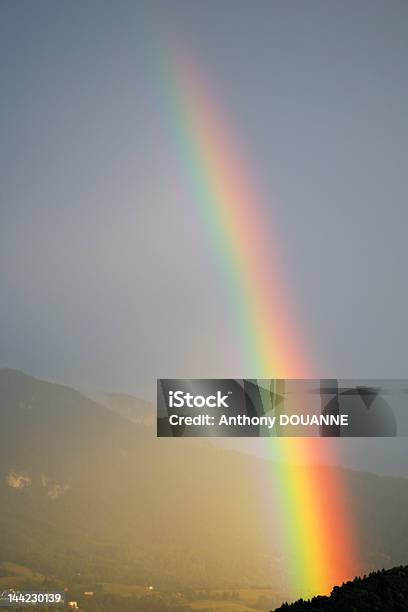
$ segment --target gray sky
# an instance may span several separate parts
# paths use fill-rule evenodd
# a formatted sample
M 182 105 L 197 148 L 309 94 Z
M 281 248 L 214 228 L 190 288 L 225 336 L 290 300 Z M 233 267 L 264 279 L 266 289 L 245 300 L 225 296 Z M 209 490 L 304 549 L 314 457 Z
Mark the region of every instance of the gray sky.
M 24 369 L 27 373 L 80 386 L 121 390 L 150 396 L 156 377 L 224 377 L 245 375 L 245 357 L 231 323 L 231 314 L 223 280 L 187 185 L 183 183 L 164 115 L 157 120 L 164 101 L 155 98 L 155 68 L 148 58 L 157 22 L 180 39 L 210 77 L 217 103 L 229 114 L 234 132 L 267 205 L 270 222 L 314 360 L 318 363 L 321 377 L 406 377 L 408 306 L 406 263 L 408 104 L 408 3 L 395 1 L 292 2 L 226 0 L 142 2 L 44 2 L 3 0 L 0 7 L 0 57 L 1 91 L 0 124 L 0 365 Z

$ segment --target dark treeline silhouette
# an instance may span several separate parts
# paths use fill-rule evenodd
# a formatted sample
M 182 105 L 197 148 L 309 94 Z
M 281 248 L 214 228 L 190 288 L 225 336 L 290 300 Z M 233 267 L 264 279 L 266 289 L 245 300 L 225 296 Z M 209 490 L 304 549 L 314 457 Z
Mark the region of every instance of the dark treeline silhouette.
M 323 596 L 318 596 L 308 601 L 300 600 L 292 604 L 284 604 L 274 612 L 364 612 L 406 612 L 408 608 L 408 566 L 402 566 L 391 569 L 374 572 L 362 578 L 356 578 L 352 581 L 344 584 L 340 587 L 335 587 L 329 597 Z

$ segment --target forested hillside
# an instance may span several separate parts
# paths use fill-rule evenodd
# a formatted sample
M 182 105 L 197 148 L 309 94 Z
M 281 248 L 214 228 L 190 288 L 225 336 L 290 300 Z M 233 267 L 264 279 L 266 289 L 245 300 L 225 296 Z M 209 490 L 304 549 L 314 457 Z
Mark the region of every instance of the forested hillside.
M 358 578 L 339 587 L 335 587 L 329 597 L 319 596 L 307 602 L 301 600 L 292 604 L 284 604 L 274 612 L 380 612 L 406 612 L 408 608 L 408 566 L 390 569 L 371 573 L 368 577 Z

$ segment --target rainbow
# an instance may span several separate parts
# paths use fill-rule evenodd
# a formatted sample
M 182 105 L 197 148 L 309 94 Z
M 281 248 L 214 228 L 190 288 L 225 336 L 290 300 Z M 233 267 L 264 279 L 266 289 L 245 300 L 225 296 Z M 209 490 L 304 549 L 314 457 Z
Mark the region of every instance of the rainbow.
M 218 260 L 229 288 L 232 313 L 247 359 L 246 378 L 309 378 L 313 375 L 310 357 L 305 353 L 303 341 L 289 297 L 289 292 L 282 279 L 276 241 L 267 223 L 264 206 L 252 180 L 227 127 L 228 122 L 216 105 L 203 71 L 189 61 L 190 53 L 183 53 L 172 44 L 165 52 L 156 53 L 155 64 L 159 73 L 160 97 L 165 100 L 168 121 L 190 192 L 211 237 Z M 274 463 L 270 475 L 274 499 L 269 518 L 282 538 L 287 560 L 286 574 L 290 577 L 291 594 L 302 597 L 329 592 L 334 585 L 353 577 L 358 571 L 349 500 L 339 469 L 337 477 L 320 463 L 327 463 L 327 441 L 316 439 L 275 439 L 268 440 L 267 444 L 279 448 L 279 463 Z

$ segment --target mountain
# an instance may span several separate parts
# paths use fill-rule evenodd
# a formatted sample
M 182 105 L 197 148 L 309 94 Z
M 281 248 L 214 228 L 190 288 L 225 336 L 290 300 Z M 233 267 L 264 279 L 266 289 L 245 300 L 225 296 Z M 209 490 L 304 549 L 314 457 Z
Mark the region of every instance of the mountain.
M 3 369 L 0 373 L 1 442 L 0 447 L 0 564 L 19 564 L 37 573 L 70 584 L 94 585 L 104 583 L 127 585 L 154 585 L 155 589 L 174 592 L 192 589 L 242 589 L 256 586 L 270 589 L 273 594 L 268 607 L 297 596 L 288 587 L 282 568 L 282 552 L 271 533 L 263 488 L 269 485 L 268 473 L 274 466 L 254 457 L 214 447 L 205 440 L 156 438 L 155 427 L 135 417 L 131 421 L 122 401 L 136 409 L 137 400 L 128 396 L 114 397 L 109 408 L 68 387 L 37 380 L 18 371 Z M 337 478 L 340 472 L 350 491 L 351 512 L 358 517 L 359 549 L 364 552 L 362 567 L 364 571 L 401 564 L 408 560 L 408 547 L 405 537 L 407 523 L 408 481 L 320 466 L 323 478 Z
M 89 395 L 90 397 L 107 408 L 138 425 L 143 425 L 151 427 L 156 425 L 155 407 L 149 402 L 134 396 L 128 394 L 115 392 L 117 393 L 102 393 Z
M 91 580 L 149 583 L 165 586 L 198 586 L 235 584 L 238 574 L 245 575 L 248 583 L 264 582 L 269 574 L 259 562 L 263 553 L 263 528 L 251 519 L 259 509 L 256 488 L 252 475 L 257 466 L 239 455 L 215 450 L 200 441 L 157 439 L 154 430 L 134 424 L 70 388 L 40 381 L 13 370 L 0 370 L 0 401 L 2 436 L 0 452 L 0 559 L 33 567 L 40 572 L 69 578 L 78 574 Z
M 368 577 L 358 578 L 344 584 L 340 587 L 335 587 L 329 597 L 323 596 L 315 597 L 307 602 L 300 600 L 290 605 L 285 603 L 274 612 L 342 612 L 346 611 L 353 612 L 406 612 L 408 608 L 408 566 L 401 566 L 385 571 L 372 572 Z

